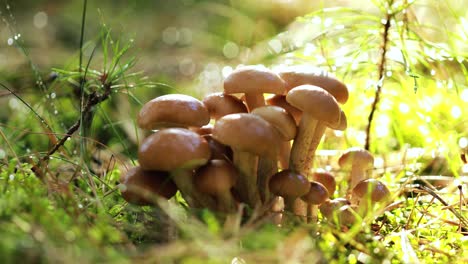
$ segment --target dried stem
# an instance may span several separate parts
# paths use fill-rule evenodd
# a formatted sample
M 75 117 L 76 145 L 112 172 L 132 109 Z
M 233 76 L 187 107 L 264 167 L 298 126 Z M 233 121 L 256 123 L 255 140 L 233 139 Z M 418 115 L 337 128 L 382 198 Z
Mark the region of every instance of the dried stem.
M 370 133 L 376 109 L 379 102 L 382 88 L 385 71 L 386 60 L 387 46 L 389 39 L 389 32 L 393 15 L 392 13 L 387 13 L 385 22 L 384 27 L 384 31 L 382 35 L 382 39 L 381 54 L 380 62 L 378 66 L 378 76 L 377 88 L 375 93 L 374 100 L 371 107 L 371 111 L 368 118 L 368 123 L 366 129 L 365 149 L 368 150 L 370 149 Z

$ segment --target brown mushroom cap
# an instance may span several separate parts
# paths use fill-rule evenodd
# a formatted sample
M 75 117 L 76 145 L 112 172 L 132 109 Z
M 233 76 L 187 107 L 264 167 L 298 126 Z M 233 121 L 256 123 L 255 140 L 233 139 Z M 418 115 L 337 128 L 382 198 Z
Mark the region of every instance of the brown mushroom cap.
M 285 94 L 285 83 L 277 74 L 265 67 L 256 65 L 252 65 L 248 66 L 243 66 L 236 69 L 225 79 L 224 84 L 224 92 L 228 94 L 241 93 L 245 94 L 250 93 L 261 94 L 266 93 L 281 94 Z
M 371 153 L 367 150 L 356 147 L 352 148 L 350 148 L 343 153 L 340 157 L 338 161 L 338 163 L 341 168 L 348 169 L 355 166 L 359 167 L 365 170 L 367 169 L 371 169 L 372 168 L 374 163 L 374 159 Z
M 160 96 L 144 104 L 139 113 L 137 122 L 139 127 L 143 129 L 156 129 L 168 127 L 186 127 L 195 126 L 200 127 L 209 123 L 210 119 L 209 112 L 200 100 L 190 96 L 181 94 L 169 94 L 167 95 Z
M 272 125 L 279 133 L 283 140 L 288 141 L 293 139 L 296 135 L 297 127 L 295 122 L 292 116 L 284 109 L 280 107 L 276 106 L 264 106 L 253 109 L 251 113 L 257 115 L 261 117 Z
M 224 160 L 210 160 L 209 162 L 195 171 L 194 178 L 193 182 L 198 191 L 211 195 L 217 195 L 221 193 L 230 192 L 230 190 L 235 184 L 237 180 L 238 176 L 238 172 L 234 166 L 230 163 Z
M 309 85 L 301 85 L 290 90 L 286 96 L 287 102 L 293 106 L 303 111 L 303 114 L 307 114 L 316 120 L 323 121 L 327 123 L 338 123 L 341 115 L 340 108 L 337 102 L 333 96 L 325 90 L 317 86 Z
M 301 197 L 302 200 L 309 204 L 316 205 L 322 204 L 324 202 L 328 199 L 329 195 L 328 191 L 324 185 L 320 183 L 315 181 L 311 181 L 310 184 L 310 189 L 308 193 L 302 196 Z
M 211 154 L 210 160 L 216 159 L 231 160 L 232 162 L 233 157 L 233 153 L 232 149 L 228 146 L 221 143 L 213 138 L 212 135 L 203 135 L 202 137 L 207 141 L 211 150 L 212 156 Z
M 339 122 L 335 123 L 328 123 L 327 126 L 334 130 L 344 131 L 347 127 L 347 119 L 346 115 L 342 109 L 340 109 L 340 118 Z
M 266 156 L 275 157 L 276 155 L 275 145 L 279 140 L 277 133 L 275 131 L 271 125 L 260 117 L 252 114 L 244 113 L 237 114 L 232 114 L 224 116 L 215 123 L 213 131 L 213 138 L 226 145 L 230 146 L 234 149 L 251 153 L 261 156 Z
M 279 172 L 273 175 L 270 180 L 269 184 L 269 188 L 272 193 L 286 198 L 289 197 L 299 197 L 307 194 L 310 189 L 310 184 L 306 177 L 301 174 L 292 171 L 287 169 Z
M 211 155 L 210 148 L 206 140 L 196 133 L 187 129 L 179 128 L 170 128 L 159 130 L 143 140 L 139 148 L 138 155 L 138 159 L 141 167 L 146 170 L 157 170 L 170 171 L 178 169 L 192 169 L 206 163 L 209 159 Z
M 121 190 L 122 196 L 127 202 L 139 205 L 148 205 L 153 204 L 153 198 L 156 194 L 169 200 L 177 191 L 177 187 L 173 181 L 172 181 L 168 172 L 160 171 L 146 171 L 138 166 L 132 168 L 120 177 L 120 183 L 124 186 Z
M 203 101 L 202 101 L 208 110 L 210 114 L 211 118 L 216 119 L 216 120 L 226 115 L 236 113 L 247 113 L 247 108 L 243 102 L 243 101 L 234 96 L 228 94 L 220 93 L 213 93 L 204 97 Z
M 286 96 L 284 95 L 274 95 L 266 100 L 267 104 L 270 105 L 278 106 L 284 109 L 291 114 L 296 122 L 298 125 L 300 121 L 302 116 L 302 111 L 288 103 L 286 100 Z
M 213 126 L 212 124 L 208 124 L 201 127 L 192 127 L 188 128 L 192 131 L 193 131 L 202 136 L 212 134 Z
M 374 179 L 367 179 L 358 183 L 353 189 L 352 194 L 354 198 L 355 196 L 360 199 L 366 199 L 366 197 L 370 197 L 371 201 L 376 202 L 384 201 L 385 200 L 389 198 L 390 194 L 390 192 L 385 184 L 378 180 Z
M 328 72 L 314 67 L 295 66 L 293 67 L 289 67 L 280 70 L 279 75 L 284 80 L 286 84 L 286 88 L 288 91 L 296 87 L 301 85 L 308 84 L 317 86 L 321 87 L 326 90 L 335 97 L 337 101 L 343 104 L 347 102 L 349 95 L 346 85 Z
M 324 185 L 328 192 L 331 197 L 334 193 L 336 189 L 336 182 L 335 178 L 331 173 L 324 171 L 318 171 L 316 172 L 315 172 L 311 175 L 313 180 L 320 183 Z
M 335 211 L 336 213 L 338 209 L 346 205 L 350 205 L 351 204 L 350 201 L 344 198 L 337 198 L 335 199 L 326 201 L 320 205 L 319 209 L 323 216 L 327 218 L 332 218 Z

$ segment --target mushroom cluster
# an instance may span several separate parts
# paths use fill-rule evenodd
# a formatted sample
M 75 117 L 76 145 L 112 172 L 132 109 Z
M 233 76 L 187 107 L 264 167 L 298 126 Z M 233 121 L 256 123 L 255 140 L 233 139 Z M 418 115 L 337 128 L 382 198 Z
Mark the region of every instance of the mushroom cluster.
M 314 168 L 314 155 L 326 129 L 343 130 L 347 127 L 346 116 L 341 107 L 348 99 L 348 90 L 345 84 L 322 70 L 288 67 L 275 71 L 262 66 L 240 66 L 224 80 L 224 91 L 207 95 L 201 101 L 188 95 L 174 94 L 160 96 L 144 104 L 138 115 L 138 126 L 148 132 L 149 136 L 142 140 L 138 153 L 139 166 L 131 170 L 122 177 L 122 195 L 127 201 L 138 204 L 151 204 L 151 194 L 170 199 L 178 190 L 190 208 L 207 208 L 224 213 L 236 212 L 241 203 L 253 209 L 263 208 L 278 213 L 287 212 L 302 219 L 316 219 L 319 207 L 324 217 L 331 217 L 324 205 L 332 203 L 336 187 L 335 177 L 331 174 Z M 347 205 L 369 206 L 367 202 L 362 202 L 368 197 L 375 198 L 374 190 L 388 189 L 381 183 L 371 179 L 367 172 L 373 160 L 350 151 L 339 159 L 339 164 L 344 171 L 349 171 Z M 333 212 L 332 206 L 328 206 L 329 212 Z

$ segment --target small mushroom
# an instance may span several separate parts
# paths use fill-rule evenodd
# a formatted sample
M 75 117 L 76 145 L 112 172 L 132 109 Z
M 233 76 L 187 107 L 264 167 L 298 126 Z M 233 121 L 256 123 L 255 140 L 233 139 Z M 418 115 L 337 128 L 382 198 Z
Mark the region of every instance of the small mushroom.
M 259 157 L 264 157 L 270 159 L 274 159 L 277 154 L 275 146 L 279 140 L 278 136 L 272 126 L 266 121 L 260 117 L 252 114 L 244 113 L 226 115 L 221 118 L 215 123 L 213 131 L 213 138 L 222 143 L 231 147 L 233 151 L 233 163 L 240 173 L 240 177 L 235 188 L 240 197 L 241 201 L 245 202 L 253 208 L 261 201 L 257 187 L 257 166 Z
M 336 199 L 328 200 L 326 201 L 319 206 L 319 209 L 321 213 L 324 217 L 328 219 L 332 219 L 335 212 L 336 213 L 340 207 L 347 205 L 350 205 L 351 203 L 348 199 L 344 198 L 334 198 Z
M 177 187 L 170 177 L 169 173 L 164 171 L 145 171 L 139 166 L 132 168 L 122 175 L 120 179 L 120 186 L 122 197 L 130 203 L 141 205 L 149 205 L 154 204 L 154 200 L 155 196 L 160 196 L 169 199 L 174 196 L 177 191 Z
M 353 188 L 351 202 L 359 206 L 359 212 L 362 215 L 368 214 L 369 208 L 373 208 L 375 204 L 381 204 L 386 205 L 390 196 L 390 192 L 385 184 L 378 180 L 374 179 L 367 179 L 360 182 Z
M 286 97 L 287 102 L 304 112 L 299 125 L 297 134 L 291 149 L 290 168 L 299 172 L 307 176 L 310 172 L 311 167 L 315 150 L 320 140 L 315 133 L 316 128 L 323 123 L 338 123 L 341 115 L 340 108 L 335 98 L 325 90 L 319 87 L 311 85 L 301 85 L 289 91 Z
M 317 171 L 311 174 L 312 181 L 313 180 L 322 184 L 327 190 L 329 194 L 330 199 L 331 198 L 335 192 L 336 188 L 336 181 L 334 176 L 329 172 L 323 171 Z
M 373 168 L 374 159 L 371 153 L 367 150 L 355 147 L 347 150 L 339 157 L 338 163 L 341 169 L 348 171 L 350 171 L 348 178 L 348 189 L 351 190 L 362 180 L 370 178 L 368 171 Z
M 169 171 L 173 180 L 188 203 L 196 207 L 199 202 L 204 206 L 209 206 L 213 204 L 212 199 L 199 192 L 193 187 L 192 170 L 207 163 L 211 155 L 210 148 L 206 140 L 194 132 L 187 129 L 179 128 L 168 128 L 159 130 L 143 140 L 139 148 L 138 155 L 138 160 L 142 168 L 146 170 L 158 170 Z
M 190 126 L 200 127 L 209 123 L 210 119 L 209 113 L 208 111 L 201 101 L 193 97 L 182 94 L 170 94 L 166 95 L 160 96 L 144 104 L 138 115 L 137 122 L 140 128 L 151 130 L 172 127 L 192 127 Z
M 296 125 L 292 116 L 281 107 L 273 106 L 263 106 L 254 109 L 251 113 L 259 116 L 271 124 L 277 133 L 280 140 L 274 147 L 278 147 L 278 156 L 281 167 L 285 169 L 289 167 L 289 156 L 291 147 L 290 142 L 296 136 Z M 258 185 L 261 197 L 263 201 L 269 201 L 270 197 L 268 187 L 269 178 L 278 171 L 277 159 L 261 159 L 259 160 L 258 171 L 259 169 L 258 178 Z
M 279 172 L 273 175 L 270 180 L 269 185 L 270 191 L 274 194 L 283 197 L 284 201 L 284 208 L 285 210 L 293 213 L 297 216 L 304 218 L 307 216 L 307 209 L 304 205 L 304 203 L 298 203 L 300 197 L 308 193 L 310 189 L 310 184 L 306 177 L 301 174 L 295 172 L 288 169 Z
M 234 70 L 224 81 L 224 92 L 227 94 L 234 94 L 239 93 L 244 94 L 248 109 L 251 111 L 256 108 L 265 105 L 265 102 L 263 94 L 267 93 L 278 94 L 282 94 L 286 93 L 284 81 L 274 72 L 263 66 L 241 66 Z
M 307 214 L 309 222 L 316 222 L 317 220 L 317 216 L 318 206 L 327 200 L 328 200 L 329 195 L 328 191 L 324 185 L 318 182 L 314 181 L 310 181 L 310 189 L 308 193 L 302 196 L 301 197 L 302 200 L 307 203 Z
M 201 192 L 215 197 L 217 210 L 223 212 L 235 212 L 237 208 L 236 202 L 231 193 L 231 189 L 236 183 L 238 176 L 238 172 L 236 168 L 228 162 L 224 160 L 210 160 L 209 162 L 195 171 L 194 180 L 195 187 Z

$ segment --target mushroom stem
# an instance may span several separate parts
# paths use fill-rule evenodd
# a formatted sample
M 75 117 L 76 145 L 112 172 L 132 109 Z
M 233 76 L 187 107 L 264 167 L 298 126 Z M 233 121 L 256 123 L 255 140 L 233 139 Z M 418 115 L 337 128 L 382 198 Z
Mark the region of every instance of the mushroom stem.
M 283 197 L 284 199 L 284 211 L 288 211 L 293 213 L 295 217 L 297 217 L 303 220 L 305 220 L 307 215 L 307 204 L 299 198 L 291 197 Z
M 260 197 L 263 203 L 267 203 L 273 197 L 269 189 L 269 181 L 272 175 L 278 172 L 277 160 L 276 158 L 260 157 L 258 162 L 257 183 L 258 190 L 260 194 Z
M 309 155 L 309 146 L 311 145 L 318 121 L 312 117 L 304 113 L 299 125 L 298 132 L 291 149 L 290 164 L 289 164 L 291 169 L 308 177 L 309 173 L 308 168 L 310 168 L 311 157 Z
M 368 178 L 366 170 L 361 167 L 362 166 L 358 166 L 354 165 L 356 166 L 352 166 L 350 174 L 350 185 L 348 189 L 351 190 L 360 182 Z
M 279 164 L 281 168 L 281 169 L 285 169 L 289 168 L 289 162 L 291 149 L 291 145 L 290 141 L 284 141 L 279 143 Z
M 240 175 L 235 187 L 235 188 L 239 194 L 241 201 L 246 203 L 253 208 L 260 202 L 260 197 L 257 188 L 257 171 L 258 157 L 254 154 L 247 152 L 234 149 L 233 152 L 233 162 L 235 166 L 239 171 Z
M 216 203 L 212 198 L 196 190 L 193 183 L 193 176 L 192 178 L 193 171 L 184 169 L 178 169 L 171 172 L 171 176 L 173 180 L 177 186 L 183 197 L 186 201 L 190 207 L 195 207 L 193 208 L 202 207 L 215 208 Z
M 232 192 L 221 192 L 216 195 L 216 207 L 218 211 L 223 212 L 235 212 L 237 208 L 236 202 L 233 197 L 231 193 Z
M 265 101 L 262 93 L 245 93 L 245 99 L 249 112 L 250 112 L 254 109 L 263 106 L 265 106 Z
M 316 223 L 318 220 L 318 205 L 314 204 L 308 204 L 307 207 L 308 223 Z

